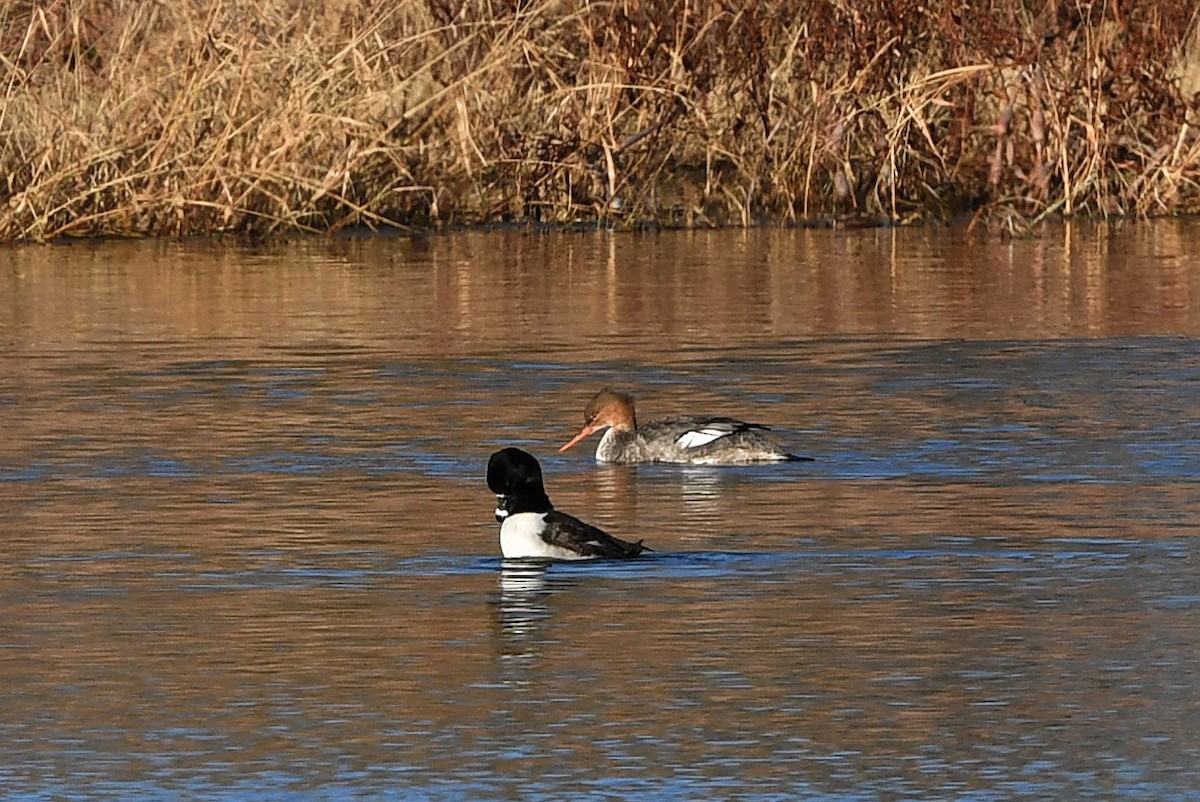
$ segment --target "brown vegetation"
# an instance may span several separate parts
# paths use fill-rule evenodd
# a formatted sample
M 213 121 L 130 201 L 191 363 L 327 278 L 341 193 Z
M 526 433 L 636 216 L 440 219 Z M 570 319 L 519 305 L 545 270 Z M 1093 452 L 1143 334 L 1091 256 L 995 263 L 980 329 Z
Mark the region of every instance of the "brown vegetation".
M 1193 2 L 1134 3 L 1130 0 L 932 0 L 926 3 L 777 0 L 747 4 L 685 0 L 498 0 L 409 0 L 405 2 L 49 0 L 0 4 L 0 178 L 0 240 L 45 239 L 62 236 L 337 230 L 350 226 L 414 226 L 485 222 L 653 222 L 670 225 L 738 225 L 835 219 L 902 222 L 970 213 L 1009 225 L 1026 225 L 1048 215 L 1156 215 L 1200 210 L 1200 18 Z

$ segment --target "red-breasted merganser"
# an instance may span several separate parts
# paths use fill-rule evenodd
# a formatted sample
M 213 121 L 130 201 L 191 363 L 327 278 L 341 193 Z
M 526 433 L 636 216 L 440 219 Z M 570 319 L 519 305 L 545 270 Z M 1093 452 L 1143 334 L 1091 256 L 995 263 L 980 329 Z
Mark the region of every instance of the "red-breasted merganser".
M 626 542 L 562 512 L 555 510 L 544 490 L 540 466 L 535 457 L 519 449 L 510 447 L 494 453 L 489 460 L 487 478 L 488 486 L 497 496 L 496 519 L 501 522 L 500 545 L 505 559 L 580 560 L 599 558 L 632 558 L 649 549 L 640 542 Z
M 610 463 L 641 463 L 660 462 L 715 465 L 729 465 L 811 459 L 794 455 L 762 433 L 769 427 L 726 417 L 681 417 L 658 420 L 641 427 L 637 425 L 632 397 L 604 388 L 592 398 L 584 411 L 584 427 L 577 436 L 560 448 L 560 453 L 567 450 L 595 432 L 608 428 L 597 446 L 596 460 Z

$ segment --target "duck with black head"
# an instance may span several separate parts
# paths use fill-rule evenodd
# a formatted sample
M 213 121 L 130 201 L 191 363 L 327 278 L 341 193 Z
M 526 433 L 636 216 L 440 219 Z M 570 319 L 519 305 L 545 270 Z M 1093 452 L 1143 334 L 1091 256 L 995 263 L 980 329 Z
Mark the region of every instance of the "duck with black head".
M 488 486 L 497 496 L 496 519 L 501 522 L 500 541 L 502 554 L 506 559 L 583 560 L 602 558 L 625 559 L 636 557 L 649 548 L 640 541 L 630 542 L 617 538 L 572 516 L 554 509 L 544 489 L 540 463 L 530 454 L 517 448 L 509 447 L 493 453 L 489 461 L 487 475 Z

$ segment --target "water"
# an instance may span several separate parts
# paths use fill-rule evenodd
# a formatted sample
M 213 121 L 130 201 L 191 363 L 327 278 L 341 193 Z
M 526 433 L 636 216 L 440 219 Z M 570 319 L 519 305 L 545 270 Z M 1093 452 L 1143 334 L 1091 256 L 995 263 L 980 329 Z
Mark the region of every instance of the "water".
M 6 798 L 750 799 L 783 800 L 1200 799 L 1200 580 L 1197 573 L 1200 472 L 1199 225 L 1171 221 L 1119 230 L 1063 229 L 1031 241 L 976 240 L 957 230 L 522 236 L 518 234 L 296 242 L 258 248 L 206 243 L 119 243 L 11 250 L 0 256 L 0 794 Z M 635 392 L 642 420 L 691 410 L 759 420 L 814 463 L 762 467 L 596 466 L 593 440 L 562 456 L 555 450 L 578 430 L 587 398 L 606 383 Z M 490 451 L 512 443 L 540 456 L 557 506 L 656 550 L 634 564 L 557 565 L 546 571 L 502 563 L 483 470 Z

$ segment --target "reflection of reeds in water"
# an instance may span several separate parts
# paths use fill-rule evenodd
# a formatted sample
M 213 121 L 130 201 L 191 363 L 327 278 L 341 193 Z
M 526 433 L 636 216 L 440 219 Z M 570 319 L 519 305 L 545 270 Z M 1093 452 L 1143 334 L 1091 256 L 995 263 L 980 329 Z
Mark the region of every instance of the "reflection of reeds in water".
M 1100 4 L 999 2 L 980 12 L 951 2 L 822 4 L 779 0 L 738 6 L 668 2 L 475 4 L 443 2 L 369 3 L 364 0 L 145 4 L 116 0 L 9 4 L 0 15 L 3 80 L 0 239 L 43 238 L 65 235 L 307 230 L 471 220 L 570 222 L 589 217 L 701 226 L 834 217 L 899 221 L 979 210 L 1014 227 L 1049 213 L 1138 214 L 1196 211 L 1200 140 L 1186 116 L 1200 83 L 1200 21 L 1189 3 Z

